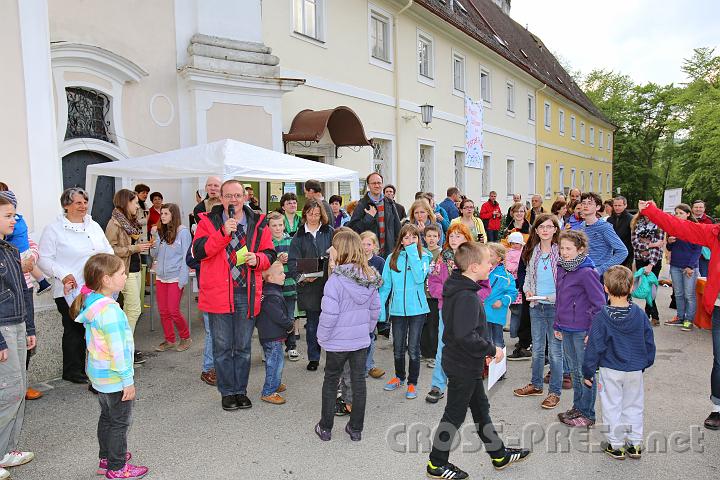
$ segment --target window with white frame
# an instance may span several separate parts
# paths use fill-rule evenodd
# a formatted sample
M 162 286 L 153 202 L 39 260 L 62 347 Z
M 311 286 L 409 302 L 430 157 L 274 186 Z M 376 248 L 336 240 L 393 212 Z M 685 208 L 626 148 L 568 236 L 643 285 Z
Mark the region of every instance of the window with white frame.
M 324 40 L 323 24 L 324 0 L 294 0 L 294 28 L 295 32 L 320 41 Z
M 602 172 L 598 172 L 598 178 L 597 182 L 598 186 L 597 192 L 598 194 L 602 194 L 603 190 L 603 176 Z
M 612 150 L 612 135 L 613 134 L 609 133 L 607 135 L 607 150 L 610 151 Z
M 584 170 L 580 170 L 580 190 L 583 191 L 585 190 L 586 181 L 585 180 L 585 172 Z
M 370 50 L 371 58 L 389 64 L 392 62 L 391 57 L 391 17 L 383 12 L 371 8 L 369 22 L 370 44 Z
M 574 115 L 571 115 L 570 121 L 571 125 L 571 137 L 574 141 L 576 138 L 576 119 Z
M 453 53 L 453 87 L 454 91 L 459 92 L 465 92 L 465 57 L 462 55 L 457 53 Z
M 425 192 L 434 192 L 433 165 L 434 148 L 430 145 L 420 145 L 419 152 L 418 166 L 419 180 L 418 190 Z
M 461 192 L 465 192 L 465 152 L 457 150 L 454 153 L 454 184 Z
M 481 68 L 480 73 L 480 91 L 482 100 L 489 103 L 491 102 L 491 79 L 489 70 Z
M 532 94 L 528 94 L 528 121 L 534 122 L 536 118 L 536 114 L 535 109 L 536 109 L 535 102 L 535 96 Z
M 564 136 L 565 130 L 565 113 L 563 110 L 559 110 L 559 133 Z
M 545 183 L 544 187 L 545 189 L 545 198 L 551 198 L 552 190 L 552 168 L 550 164 L 545 164 Z
M 546 129 L 550 129 L 551 127 L 551 106 L 549 102 L 544 102 L 544 125 Z
M 604 133 L 602 129 L 600 129 L 598 135 L 599 136 L 598 141 L 598 145 L 600 150 L 602 150 L 604 147 Z
M 508 81 L 506 85 L 507 105 L 506 106 L 507 112 L 514 113 L 515 109 L 514 85 L 512 82 Z
M 590 171 L 588 175 L 588 187 L 591 192 L 593 188 L 594 176 L 594 175 L 592 171 Z
M 571 169 L 570 188 L 576 188 L 576 169 L 574 168 Z
M 565 179 L 564 178 L 564 166 L 560 166 L 559 169 L 559 191 L 560 193 L 564 193 L 565 184 L 564 183 Z
M 373 138 L 372 142 L 373 152 L 373 171 L 382 174 L 385 183 L 394 183 L 392 179 L 392 142 L 388 140 Z
M 606 175 L 606 193 L 611 193 L 611 186 L 612 188 L 611 181 L 611 175 L 612 174 L 608 173 Z
M 512 195 L 515 191 L 515 179 L 514 160 L 507 158 L 506 161 L 506 195 Z
M 595 130 L 593 126 L 589 127 L 589 142 L 590 146 L 594 146 L 595 144 Z
M 536 192 L 536 164 L 532 161 L 528 161 L 528 179 L 527 194 L 529 195 Z M 516 191 L 512 193 L 517 193 Z
M 580 142 L 584 144 L 586 139 L 585 123 L 581 121 L 580 126 Z
M 418 71 L 420 76 L 430 80 L 434 78 L 433 67 L 434 69 L 433 60 L 434 55 L 433 46 L 433 40 L 429 35 L 419 32 L 417 37 L 418 43 L 418 61 L 419 69 Z
M 490 184 L 491 154 L 483 153 L 483 167 L 481 177 L 481 196 L 486 197 L 491 189 Z

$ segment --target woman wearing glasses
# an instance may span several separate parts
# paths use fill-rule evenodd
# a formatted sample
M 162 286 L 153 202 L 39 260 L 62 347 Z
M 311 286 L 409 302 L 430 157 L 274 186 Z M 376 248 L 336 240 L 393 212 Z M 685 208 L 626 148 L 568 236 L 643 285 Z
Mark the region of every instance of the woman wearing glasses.
M 86 347 L 84 326 L 70 317 L 68 298 L 73 299 L 75 294 L 84 283 L 83 270 L 86 261 L 93 255 L 99 253 L 114 253 L 100 225 L 96 223 L 88 213 L 88 195 L 82 188 L 68 188 L 62 194 L 60 200 L 64 213 L 59 216 L 56 221 L 45 228 L 39 244 L 40 254 L 39 267 L 50 277 L 57 279 L 54 283 L 53 294 L 57 308 L 62 317 L 63 331 L 62 343 L 63 359 L 63 379 L 76 383 L 86 383 L 85 365 Z
M 485 229 L 483 223 L 479 218 L 475 216 L 475 206 L 472 200 L 466 198 L 460 201 L 460 216 L 451 221 L 451 225 L 459 222 L 465 225 L 471 233 L 474 240 L 480 242 L 486 243 L 487 242 Z

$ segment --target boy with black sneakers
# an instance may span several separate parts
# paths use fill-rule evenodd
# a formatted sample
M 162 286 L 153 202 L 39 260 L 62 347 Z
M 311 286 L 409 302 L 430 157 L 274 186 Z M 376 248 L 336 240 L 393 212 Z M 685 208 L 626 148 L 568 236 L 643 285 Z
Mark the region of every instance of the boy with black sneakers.
M 484 367 L 493 357 L 497 362 L 503 358 L 503 351 L 486 339 L 487 325 L 483 305 L 476 292 L 480 289 L 479 281 L 488 279 L 492 266 L 488 249 L 485 245 L 467 241 L 459 246 L 454 256 L 457 269 L 453 271 L 443 287 L 443 319 L 445 323 L 442 367 L 448 377 L 447 404 L 433 441 L 433 445 L 426 471 L 429 478 L 452 479 L 467 479 L 469 474 L 448 462 L 449 448 L 458 429 L 464 422 L 469 406 L 479 435 L 483 442 L 496 470 L 502 470 L 512 463 L 523 459 L 531 453 L 526 449 L 506 448 L 494 429 L 489 413 L 489 405 L 482 379 Z
M 599 366 L 598 383 L 603 387 L 598 389 L 604 423 L 608 429 L 606 434 L 607 442 L 603 442 L 603 451 L 612 458 L 623 460 L 626 454 L 631 458 L 637 459 L 641 458 L 641 447 L 643 436 L 643 419 L 644 401 L 643 372 L 654 363 L 655 347 L 652 327 L 643 309 L 627 301 L 633 285 L 633 273 L 621 264 L 608 268 L 604 275 L 605 290 L 608 294 L 610 304 L 602 309 L 593 320 L 587 343 L 582 370 L 585 387 L 592 388 L 596 370 Z

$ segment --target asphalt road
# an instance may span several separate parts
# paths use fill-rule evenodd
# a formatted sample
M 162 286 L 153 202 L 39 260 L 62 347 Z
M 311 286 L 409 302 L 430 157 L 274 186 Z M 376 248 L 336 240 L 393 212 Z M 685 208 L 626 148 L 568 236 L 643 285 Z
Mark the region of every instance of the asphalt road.
M 427 454 L 428 431 L 436 427 L 445 402 L 430 406 L 422 399 L 429 388 L 431 370 L 422 365 L 418 400 L 405 400 L 404 391 L 386 392 L 381 388 L 392 372 L 392 344 L 381 336 L 376 355 L 377 364 L 389 371 L 383 380 L 368 379 L 368 399 L 363 440 L 353 444 L 343 430 L 347 418 L 337 418 L 332 442 L 321 442 L 312 430 L 319 417 L 322 367 L 316 372 L 305 371 L 306 362 L 286 363 L 283 381 L 288 385 L 286 405 L 274 406 L 258 400 L 265 371 L 254 342 L 249 394 L 255 405 L 249 410 L 230 412 L 221 411 L 219 393 L 199 380 L 202 349 L 202 328 L 197 318 L 193 322 L 196 341 L 187 353 L 167 352 L 153 357 L 135 370 L 138 394 L 128 446 L 137 462 L 149 466 L 151 479 L 336 479 L 423 478 Z M 478 437 L 465 429 L 460 447 L 451 454 L 451 461 L 468 471 L 472 478 L 569 478 L 581 475 L 585 478 L 718 478 L 720 467 L 720 434 L 701 427 L 710 410 L 709 377 L 712 359 L 710 331 L 681 332 L 678 327 L 656 327 L 657 363 L 646 372 L 645 433 L 656 440 L 640 460 L 615 461 L 596 451 L 603 436 L 598 428 L 586 434 L 556 424 L 556 414 L 570 407 L 573 392 L 564 390 L 559 408 L 549 411 L 539 408 L 543 397 L 514 398 L 511 390 L 529 382 L 530 362 L 510 362 L 506 381 L 500 382 L 490 393 L 492 417 L 509 446 L 521 441 L 534 452 L 526 461 L 495 473 L 486 454 L 478 448 Z M 52 387 L 42 399 L 28 403 L 20 448 L 36 452 L 36 460 L 12 470 L 13 479 L 96 479 L 98 401 L 83 387 L 59 380 L 51 383 Z M 147 320 L 140 320 L 137 346 L 148 351 L 162 340 L 160 331 L 150 332 Z M 668 308 L 669 289 L 661 289 L 659 301 L 663 321 L 673 314 Z

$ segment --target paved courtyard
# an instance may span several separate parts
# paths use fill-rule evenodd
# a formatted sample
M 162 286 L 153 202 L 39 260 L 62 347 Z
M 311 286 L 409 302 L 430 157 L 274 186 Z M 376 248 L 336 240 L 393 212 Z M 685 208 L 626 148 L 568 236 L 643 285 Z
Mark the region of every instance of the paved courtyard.
M 382 386 L 392 372 L 392 345 L 384 336 L 379 341 L 375 361 L 389 372 L 383 380 L 368 379 L 368 400 L 363 441 L 353 444 L 342 430 L 348 418 L 337 418 L 332 442 L 322 443 L 312 431 L 319 417 L 322 370 L 306 372 L 306 362 L 286 363 L 284 382 L 288 384 L 287 404 L 277 407 L 258 400 L 265 370 L 254 342 L 249 394 L 254 403 L 251 410 L 228 412 L 221 410 L 219 393 L 199 380 L 203 340 L 200 320 L 193 318 L 194 345 L 185 353 L 169 352 L 149 358 L 146 364 L 136 368 L 137 401 L 128 445 L 138 463 L 149 466 L 151 479 L 199 478 L 204 479 L 344 479 L 423 478 L 426 455 L 422 430 L 434 428 L 443 412 L 444 400 L 433 406 L 422 400 L 429 386 L 431 370 L 422 366 L 418 400 L 405 400 L 404 391 L 384 392 Z M 642 460 L 615 461 L 600 453 L 591 453 L 603 438 L 598 428 L 590 431 L 588 439 L 575 430 L 567 441 L 569 430 L 556 424 L 556 414 L 570 407 L 573 391 L 564 391 L 558 408 L 549 412 L 540 408 L 542 397 L 514 398 L 511 390 L 528 382 L 530 362 L 510 362 L 507 379 L 493 388 L 490 395 L 492 416 L 509 446 L 522 440 L 526 446 L 535 438 L 530 459 L 497 474 L 483 451 L 477 451 L 477 436 L 465 432 L 461 447 L 451 455 L 451 461 L 467 470 L 473 478 L 567 478 L 581 475 L 585 478 L 717 478 L 720 468 L 720 433 L 702 429 L 702 422 L 709 412 L 709 375 L 712 359 L 710 331 L 681 332 L 678 327 L 656 327 L 657 363 L 646 373 L 646 432 L 658 440 L 656 453 L 646 453 Z M 96 399 L 85 387 L 58 380 L 50 383 L 52 387 L 41 400 L 28 402 L 21 446 L 37 453 L 34 462 L 12 470 L 13 479 L 92 479 L 97 465 L 97 442 L 95 433 L 99 407 Z M 138 347 L 148 352 L 162 340 L 160 330 L 150 331 L 147 317 L 138 324 Z M 662 320 L 669 318 L 669 289 L 662 289 L 659 298 Z M 540 439 L 542 428 L 554 433 L 563 452 L 554 440 Z M 419 447 L 408 443 L 407 429 L 419 435 Z

